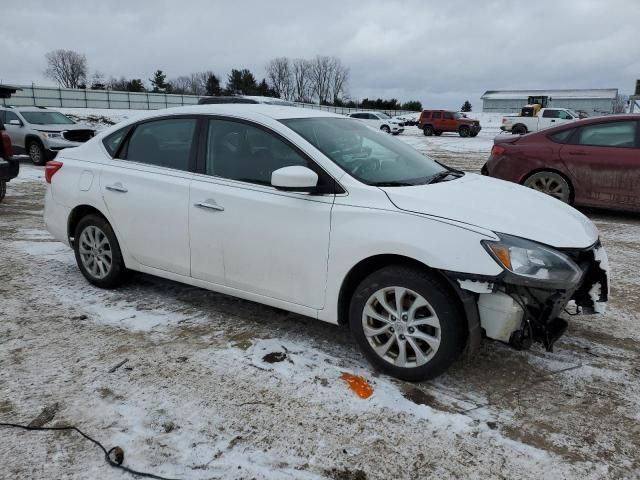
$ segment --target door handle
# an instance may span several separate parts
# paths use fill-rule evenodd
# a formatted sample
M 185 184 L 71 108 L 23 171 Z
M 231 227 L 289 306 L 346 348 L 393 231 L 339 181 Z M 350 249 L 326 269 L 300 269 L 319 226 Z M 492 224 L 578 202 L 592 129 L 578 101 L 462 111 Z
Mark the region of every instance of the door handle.
M 224 208 L 214 203 L 209 203 L 209 201 L 206 201 L 202 202 L 198 202 L 194 203 L 194 206 L 201 208 L 206 209 L 217 211 L 224 211 Z
M 556 121 L 557 120 L 553 119 L 551 121 L 552 123 Z
M 127 193 L 128 191 L 122 184 L 118 183 L 111 185 L 107 185 L 105 188 L 110 191 L 122 193 Z
M 585 152 L 575 151 L 568 151 L 570 152 L 566 152 L 570 155 L 578 156 L 582 156 L 587 155 Z

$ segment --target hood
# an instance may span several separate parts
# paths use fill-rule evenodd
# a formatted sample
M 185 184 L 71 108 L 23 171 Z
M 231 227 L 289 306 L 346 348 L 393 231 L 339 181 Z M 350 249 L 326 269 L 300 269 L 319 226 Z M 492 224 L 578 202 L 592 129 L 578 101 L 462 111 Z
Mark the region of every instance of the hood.
M 86 126 L 78 124 L 31 124 L 34 130 L 49 132 L 58 132 L 72 130 L 93 130 Z
M 447 218 L 494 231 L 524 238 L 559 248 L 587 248 L 598 240 L 598 231 L 590 220 L 572 207 L 544 194 L 513 183 L 473 174 L 466 174 L 461 178 L 430 185 L 423 185 L 407 187 L 387 187 L 383 189 L 393 204 L 401 210 Z

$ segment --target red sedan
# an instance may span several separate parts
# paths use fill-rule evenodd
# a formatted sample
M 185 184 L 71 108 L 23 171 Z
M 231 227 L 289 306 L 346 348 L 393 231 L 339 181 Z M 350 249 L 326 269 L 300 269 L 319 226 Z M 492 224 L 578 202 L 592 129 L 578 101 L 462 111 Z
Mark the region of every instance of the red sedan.
M 585 119 L 521 136 L 497 136 L 489 159 L 482 169 L 483 174 L 524 185 L 553 196 L 565 202 L 576 205 L 640 211 L 640 115 L 614 115 L 610 116 Z

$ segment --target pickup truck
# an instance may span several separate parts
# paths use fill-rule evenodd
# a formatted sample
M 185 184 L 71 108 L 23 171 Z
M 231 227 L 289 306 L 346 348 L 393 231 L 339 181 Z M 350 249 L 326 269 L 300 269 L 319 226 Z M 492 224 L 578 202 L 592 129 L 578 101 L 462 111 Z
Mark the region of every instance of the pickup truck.
M 0 121 L 0 202 L 4 199 L 6 192 L 6 183 L 18 175 L 19 167 L 19 161 L 12 159 L 12 145 L 9 137 L 5 131 L 3 123 Z
M 579 115 L 571 110 L 562 108 L 542 108 L 533 116 L 524 116 L 520 115 L 506 116 L 502 118 L 502 124 L 500 128 L 503 131 L 507 131 L 513 134 L 524 134 L 537 131 L 546 128 L 559 125 L 566 122 L 574 121 L 579 119 Z

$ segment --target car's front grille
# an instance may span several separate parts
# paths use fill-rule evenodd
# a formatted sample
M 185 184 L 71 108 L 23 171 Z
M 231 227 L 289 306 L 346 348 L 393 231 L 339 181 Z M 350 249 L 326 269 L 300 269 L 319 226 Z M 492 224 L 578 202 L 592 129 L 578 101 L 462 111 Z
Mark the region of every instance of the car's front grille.
M 69 130 L 63 132 L 63 137 L 67 140 L 77 142 L 86 142 L 94 136 L 94 131 L 89 129 L 81 129 L 77 130 Z

